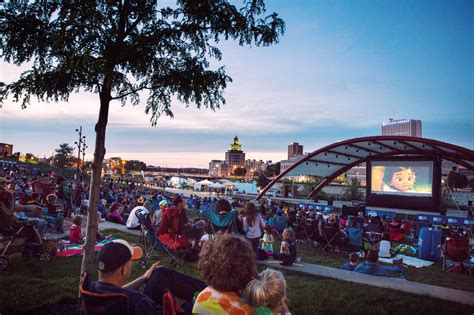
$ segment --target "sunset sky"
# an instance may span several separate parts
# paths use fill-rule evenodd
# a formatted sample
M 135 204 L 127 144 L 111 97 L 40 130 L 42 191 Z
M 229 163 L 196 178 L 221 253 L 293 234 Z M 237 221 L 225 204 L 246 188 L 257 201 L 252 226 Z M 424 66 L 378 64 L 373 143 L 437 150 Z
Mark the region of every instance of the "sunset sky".
M 286 31 L 279 44 L 268 47 L 241 47 L 233 42 L 221 42 L 223 60 L 212 67 L 223 65 L 234 80 L 225 91 L 226 105 L 216 112 L 185 106 L 177 101 L 173 103 L 174 119 L 161 117 L 157 127 L 152 127 L 142 105 L 121 107 L 118 102 L 111 104 L 106 146 L 108 157 L 117 156 L 127 159 L 138 159 L 154 165 L 206 167 L 211 159 L 222 159 L 234 135 L 238 135 L 247 158 L 277 161 L 286 158 L 287 144 L 297 140 L 307 152 L 338 140 L 381 134 L 380 124 L 390 118 L 409 118 L 423 120 L 423 137 L 436 139 L 474 149 L 474 60 L 473 37 L 474 6 L 472 1 L 358 1 L 266 0 L 268 12 L 276 11 L 286 21 Z M 21 110 L 20 105 L 8 100 L 0 111 L 0 142 L 13 143 L 14 151 L 31 152 L 39 156 L 48 155 L 62 142 L 73 144 L 78 139 L 74 130 L 82 124 L 89 148 L 85 159 L 92 158 L 94 138 L 93 128 L 98 115 L 99 100 L 97 95 L 80 93 L 72 96 L 68 103 L 39 103 L 34 99 L 27 109 Z M 18 67 L 0 62 L 0 81 L 8 83 L 17 78 L 28 66 Z

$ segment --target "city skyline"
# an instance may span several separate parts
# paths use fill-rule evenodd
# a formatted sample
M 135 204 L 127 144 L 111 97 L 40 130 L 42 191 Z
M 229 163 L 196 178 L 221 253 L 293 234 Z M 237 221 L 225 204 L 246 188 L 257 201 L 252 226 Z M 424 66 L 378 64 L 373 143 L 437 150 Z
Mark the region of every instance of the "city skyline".
M 177 102 L 173 102 L 174 120 L 164 117 L 159 120 L 158 127 L 150 127 L 149 118 L 144 113 L 144 101 L 137 107 L 112 103 L 106 140 L 107 157 L 119 156 L 125 159 L 137 159 L 154 165 L 207 167 L 210 160 L 223 158 L 230 139 L 237 134 L 249 159 L 280 161 L 286 158 L 288 144 L 294 141 L 304 145 L 307 152 L 339 140 L 380 134 L 380 124 L 390 118 L 423 120 L 423 137 L 437 139 L 470 148 L 474 148 L 473 63 L 472 29 L 473 5 L 470 1 L 422 1 L 402 4 L 365 2 L 344 4 L 307 1 L 275 1 L 267 4 L 268 14 L 275 10 L 286 21 L 286 32 L 279 44 L 264 48 L 243 48 L 232 42 L 222 42 L 223 61 L 210 64 L 214 68 L 224 64 L 233 81 L 225 91 L 226 105 L 216 112 L 186 108 Z M 0 142 L 13 143 L 15 151 L 31 152 L 39 156 L 48 155 L 64 141 L 72 145 L 77 140 L 74 130 L 82 125 L 88 146 L 86 161 L 92 158 L 95 136 L 93 131 L 98 112 L 99 96 L 81 92 L 71 97 L 68 104 L 36 103 L 34 99 L 29 109 L 21 110 L 19 104 L 7 101 L 0 110 Z M 26 69 L 0 62 L 0 81 L 8 83 Z

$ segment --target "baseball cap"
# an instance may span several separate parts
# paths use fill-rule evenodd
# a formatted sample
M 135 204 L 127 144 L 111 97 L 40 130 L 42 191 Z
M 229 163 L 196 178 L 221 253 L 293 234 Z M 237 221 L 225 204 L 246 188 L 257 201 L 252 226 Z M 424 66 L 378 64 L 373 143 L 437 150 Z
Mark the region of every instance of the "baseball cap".
M 116 239 L 106 244 L 100 249 L 97 257 L 98 263 L 98 269 L 102 272 L 110 272 L 115 270 L 122 266 L 130 260 L 136 260 L 140 259 L 143 255 L 142 249 L 138 246 L 132 246 L 126 241 L 122 239 Z
M 160 207 L 164 207 L 168 205 L 168 201 L 165 199 L 163 200 L 159 203 L 159 205 Z

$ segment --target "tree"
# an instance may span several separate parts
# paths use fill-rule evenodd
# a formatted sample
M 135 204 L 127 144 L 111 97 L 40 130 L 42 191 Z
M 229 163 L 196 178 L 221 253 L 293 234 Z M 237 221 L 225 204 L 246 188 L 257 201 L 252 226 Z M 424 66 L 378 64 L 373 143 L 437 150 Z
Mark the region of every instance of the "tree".
M 130 160 L 125 163 L 125 170 L 128 171 L 141 171 L 146 169 L 146 165 L 144 162 L 136 160 Z
M 356 178 L 352 178 L 349 184 L 349 186 L 345 188 L 344 197 L 348 200 L 360 200 L 362 196 L 360 192 L 359 191 L 360 186 L 361 188 L 360 181 Z
M 262 174 L 261 174 L 257 177 L 256 182 L 256 186 L 260 188 L 263 188 L 267 186 L 270 182 L 270 180 Z
M 172 7 L 164 6 L 158 1 L 135 0 L 111 1 L 98 0 L 94 2 L 42 1 L 7 2 L 0 7 L 0 38 L 1 56 L 5 61 L 20 65 L 27 63 L 31 69 L 22 73 L 19 79 L 6 85 L 0 92 L 0 103 L 9 95 L 24 108 L 28 105 L 32 95 L 43 101 L 67 101 L 71 93 L 81 90 L 98 94 L 100 103 L 98 120 L 95 127 L 96 137 L 90 189 L 90 203 L 88 212 L 82 271 L 93 272 L 95 262 L 94 245 L 97 228 L 96 210 L 99 199 L 102 163 L 105 153 L 105 137 L 110 103 L 117 100 L 124 106 L 127 102 L 138 105 L 143 92 L 148 92 L 145 113 L 151 114 L 150 123 L 155 126 L 161 114 L 173 117 L 171 106 L 172 96 L 187 106 L 192 102 L 199 108 L 204 107 L 215 110 L 225 103 L 223 91 L 232 78 L 226 74 L 224 66 L 211 71 L 209 59 L 221 60 L 222 54 L 217 45 L 222 40 L 232 39 L 243 45 L 267 46 L 277 42 L 284 31 L 284 23 L 275 12 L 267 16 L 263 0 L 247 0 L 240 9 L 226 1 L 202 1 L 180 0 Z
M 37 164 L 39 160 L 40 159 L 33 154 L 31 153 L 26 153 L 25 156 L 25 162 L 31 164 Z
M 456 190 L 456 189 L 460 189 L 464 188 L 468 186 L 469 182 L 465 174 L 462 174 L 454 171 L 450 171 L 448 175 L 447 181 L 449 188 Z
M 243 176 L 241 177 L 245 176 L 246 172 L 246 169 L 243 167 L 238 167 L 233 170 L 233 175 L 236 176 Z
M 72 147 L 67 143 L 63 143 L 59 145 L 59 148 L 55 149 L 56 154 L 54 156 L 54 165 L 59 168 L 63 169 L 72 161 L 73 157 L 74 148 Z
M 279 162 L 272 164 L 268 165 L 266 169 L 265 170 L 264 175 L 267 177 L 272 177 L 276 176 L 280 174 L 280 162 Z

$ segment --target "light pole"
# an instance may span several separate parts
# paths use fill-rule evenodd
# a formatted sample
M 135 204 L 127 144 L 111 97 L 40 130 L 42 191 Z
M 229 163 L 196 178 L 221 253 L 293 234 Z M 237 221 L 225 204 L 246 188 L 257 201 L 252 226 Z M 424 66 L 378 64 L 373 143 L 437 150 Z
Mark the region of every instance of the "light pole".
M 86 141 L 86 137 L 84 136 L 83 140 L 82 157 L 83 169 L 83 173 L 85 173 L 85 161 L 86 149 L 89 147 L 86 144 L 85 139 Z
M 77 162 L 76 173 L 78 176 L 79 172 L 81 158 L 80 157 L 82 150 L 82 146 L 84 145 L 85 147 L 85 139 L 86 137 L 82 135 L 82 126 L 80 126 L 80 128 L 75 130 L 79 135 L 79 141 L 74 143 L 77 145 L 78 149 L 78 155 Z

